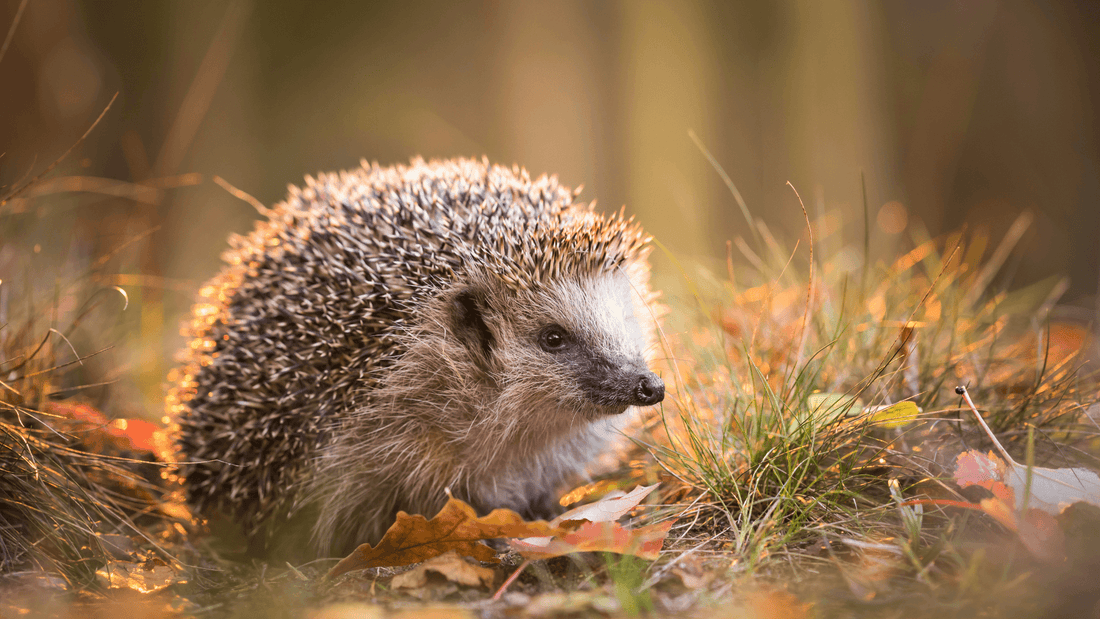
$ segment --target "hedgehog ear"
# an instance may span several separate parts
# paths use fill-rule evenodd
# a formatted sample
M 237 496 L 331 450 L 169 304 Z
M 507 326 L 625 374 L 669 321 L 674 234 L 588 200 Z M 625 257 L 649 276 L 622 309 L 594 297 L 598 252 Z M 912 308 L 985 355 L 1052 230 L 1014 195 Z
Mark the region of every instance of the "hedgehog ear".
M 466 347 L 475 361 L 483 371 L 489 372 L 492 358 L 492 350 L 495 345 L 495 339 L 485 320 L 487 305 L 485 292 L 472 288 L 467 288 L 456 295 L 452 302 L 452 323 L 459 338 Z

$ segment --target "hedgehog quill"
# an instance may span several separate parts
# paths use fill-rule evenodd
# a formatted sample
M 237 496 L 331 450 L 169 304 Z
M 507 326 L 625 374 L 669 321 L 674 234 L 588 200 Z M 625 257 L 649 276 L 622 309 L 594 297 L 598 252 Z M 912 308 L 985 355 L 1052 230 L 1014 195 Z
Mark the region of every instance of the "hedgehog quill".
M 310 532 L 295 555 L 330 556 L 379 539 L 400 511 L 431 516 L 445 504 L 447 490 L 482 512 L 505 506 L 529 518 L 553 516 L 561 484 L 584 470 L 611 443 L 629 408 L 662 402 L 665 384 L 648 366 L 653 337 L 647 237 L 631 218 L 601 216 L 553 177 L 531 178 L 524 170 L 464 159 L 425 162 L 417 158 L 407 166 L 382 167 L 364 162 L 359 169 L 309 178 L 247 236 L 232 236 L 222 272 L 201 289 L 189 332 L 188 358 L 168 396 L 168 409 L 178 425 L 179 469 L 190 501 L 204 516 L 232 520 L 264 553 L 287 542 L 291 521 Z

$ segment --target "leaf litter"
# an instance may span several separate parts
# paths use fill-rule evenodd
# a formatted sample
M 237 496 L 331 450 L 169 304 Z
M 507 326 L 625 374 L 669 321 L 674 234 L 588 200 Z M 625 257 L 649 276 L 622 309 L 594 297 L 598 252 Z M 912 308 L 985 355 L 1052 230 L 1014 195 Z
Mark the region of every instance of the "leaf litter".
M 658 486 L 638 487 L 627 494 L 612 493 L 597 501 L 568 511 L 551 521 L 526 521 L 514 511 L 499 508 L 480 518 L 471 506 L 452 496 L 442 510 L 430 519 L 400 511 L 395 522 L 376 545 L 363 544 L 329 571 L 326 578 L 330 580 L 353 570 L 380 567 L 400 567 L 432 559 L 448 553 L 470 557 L 483 562 L 495 564 L 500 562 L 495 550 L 482 542 L 495 539 L 511 539 L 512 548 L 528 559 L 541 559 L 579 552 L 606 552 L 635 555 L 652 560 L 657 556 L 674 521 L 655 524 L 637 529 L 629 529 L 614 522 L 638 506 Z

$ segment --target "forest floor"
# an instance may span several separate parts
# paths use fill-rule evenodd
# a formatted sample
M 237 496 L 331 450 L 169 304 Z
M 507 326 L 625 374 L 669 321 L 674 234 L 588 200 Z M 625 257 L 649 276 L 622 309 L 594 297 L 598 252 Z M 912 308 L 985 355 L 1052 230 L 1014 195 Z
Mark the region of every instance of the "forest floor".
M 1057 302 L 1065 284 L 1057 277 L 1011 292 L 997 287 L 1027 215 L 1000 242 L 961 233 L 931 240 L 913 232 L 912 251 L 870 264 L 868 245 L 844 245 L 840 219 L 828 214 L 810 222 L 801 242 L 787 248 L 745 210 L 753 234 L 732 244 L 721 274 L 669 260 L 680 272 L 683 294 L 666 294 L 659 365 L 670 390 L 662 406 L 641 412 L 599 474 L 562 498 L 563 507 L 596 506 L 550 523 L 525 523 L 513 514 L 479 519 L 460 505 L 435 519 L 397 523 L 430 541 L 427 554 L 400 546 L 361 550 L 338 566 L 338 558 L 299 565 L 228 559 L 182 504 L 163 462 L 171 440 L 163 423 L 108 416 L 80 397 L 92 356 L 76 336 L 90 312 L 130 302 L 89 270 L 44 301 L 6 302 L 0 333 L 0 561 L 0 616 L 162 617 L 852 617 L 1100 617 L 1100 392 L 1092 325 L 1063 317 Z M 553 538 L 484 545 L 479 538 Z

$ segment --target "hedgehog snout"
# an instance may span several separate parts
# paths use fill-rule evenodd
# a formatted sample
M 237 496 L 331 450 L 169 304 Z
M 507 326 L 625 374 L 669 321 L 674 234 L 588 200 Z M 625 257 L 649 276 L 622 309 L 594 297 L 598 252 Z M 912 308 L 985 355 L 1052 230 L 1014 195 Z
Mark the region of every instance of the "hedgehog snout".
M 640 363 L 616 363 L 601 359 L 588 358 L 582 363 L 576 363 L 573 368 L 578 385 L 588 400 L 595 404 L 615 408 L 619 413 L 631 406 L 647 406 L 659 403 L 663 400 L 665 391 L 664 383 L 657 375 Z
M 635 405 L 642 406 L 647 406 L 656 404 L 660 402 L 664 399 L 665 389 L 663 381 L 657 375 L 650 371 L 646 371 L 638 380 L 637 387 L 635 391 Z

